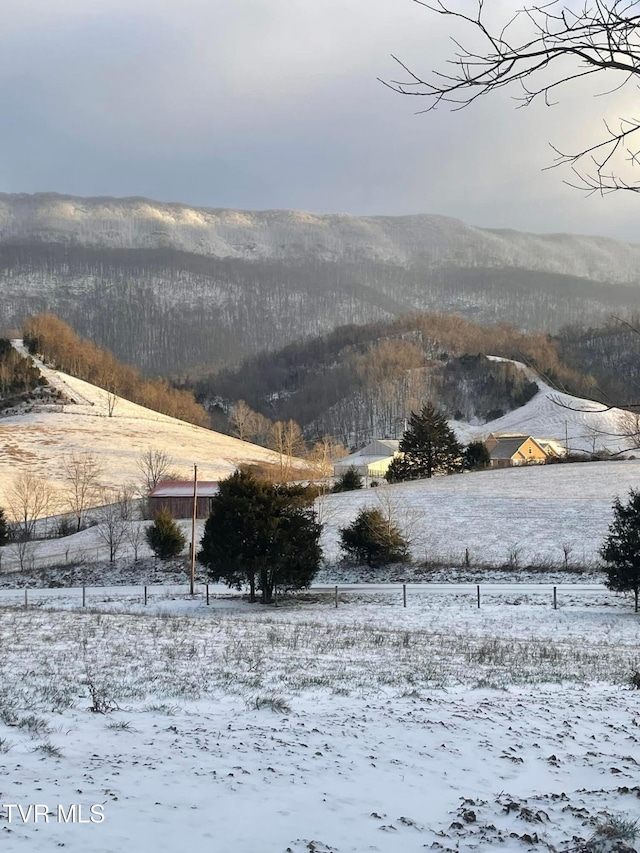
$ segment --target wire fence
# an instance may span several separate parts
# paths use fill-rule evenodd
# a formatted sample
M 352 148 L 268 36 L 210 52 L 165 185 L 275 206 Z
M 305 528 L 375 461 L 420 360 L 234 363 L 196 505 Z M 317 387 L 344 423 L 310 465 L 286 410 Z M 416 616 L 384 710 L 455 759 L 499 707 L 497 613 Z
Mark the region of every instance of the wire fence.
M 428 583 L 346 584 L 314 585 L 295 595 L 322 597 L 336 608 L 360 596 L 386 596 L 386 603 L 407 608 L 420 597 L 436 594 L 456 596 L 472 600 L 475 607 L 479 609 L 486 603 L 506 595 L 525 596 L 533 595 L 547 601 L 554 610 L 571 603 L 576 596 L 595 595 L 614 596 L 603 584 L 577 584 L 493 583 L 482 584 L 462 583 Z M 243 600 L 247 592 L 232 590 L 221 584 L 198 584 L 193 596 L 186 584 L 149 584 L 131 586 L 92 586 L 47 588 L 26 587 L 0 590 L 0 607 L 20 606 L 24 608 L 61 605 L 67 608 L 95 607 L 101 604 L 118 602 L 137 605 L 179 599 L 207 604 L 224 599 Z M 276 589 L 272 604 L 277 607 L 279 601 L 292 599 Z

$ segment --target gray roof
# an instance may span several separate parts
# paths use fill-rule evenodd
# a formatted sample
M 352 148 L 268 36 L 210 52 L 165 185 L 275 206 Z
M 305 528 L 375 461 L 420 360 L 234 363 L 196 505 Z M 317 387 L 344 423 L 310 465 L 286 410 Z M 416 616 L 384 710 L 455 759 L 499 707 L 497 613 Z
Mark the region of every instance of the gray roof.
M 149 497 L 158 498 L 181 498 L 188 497 L 193 498 L 194 490 L 194 484 L 193 480 L 187 481 L 175 481 L 162 481 L 149 493 Z M 198 481 L 197 488 L 197 497 L 210 497 L 218 493 L 218 481 Z
M 520 448 L 530 437 L 525 435 L 516 437 L 504 438 L 497 439 L 498 443 L 490 452 L 490 459 L 510 459 L 517 453 Z

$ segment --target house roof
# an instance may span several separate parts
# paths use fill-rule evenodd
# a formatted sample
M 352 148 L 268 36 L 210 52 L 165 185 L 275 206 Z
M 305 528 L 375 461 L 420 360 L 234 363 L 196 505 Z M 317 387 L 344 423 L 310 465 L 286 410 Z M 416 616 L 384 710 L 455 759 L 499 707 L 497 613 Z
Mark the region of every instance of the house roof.
M 384 456 L 362 456 L 354 455 L 335 462 L 333 467 L 343 467 L 345 468 L 369 465 L 392 459 L 393 458 L 391 454 Z
M 371 443 L 374 445 L 381 445 L 387 448 L 392 451 L 392 453 L 398 452 L 399 448 L 399 440 L 391 439 L 376 439 Z
M 168 481 L 160 481 L 153 490 L 149 493 L 149 497 L 156 498 L 166 497 L 183 498 L 188 497 L 193 498 L 194 490 L 194 485 L 193 480 L 183 481 L 172 480 Z M 197 497 L 210 497 L 214 495 L 218 492 L 218 481 L 198 481 L 197 486 Z
M 499 438 L 496 435 L 497 444 L 490 452 L 490 459 L 511 459 L 528 439 L 535 442 L 529 435 L 515 437 Z
M 391 439 L 374 439 L 374 440 L 354 453 L 335 462 L 334 467 L 344 467 L 348 468 L 352 465 L 361 465 L 370 464 L 388 459 L 398 452 L 399 446 L 399 441 Z
M 557 455 L 561 456 L 566 454 L 566 448 L 564 444 L 556 439 L 542 438 L 536 438 L 535 440 L 545 451 L 549 450 Z

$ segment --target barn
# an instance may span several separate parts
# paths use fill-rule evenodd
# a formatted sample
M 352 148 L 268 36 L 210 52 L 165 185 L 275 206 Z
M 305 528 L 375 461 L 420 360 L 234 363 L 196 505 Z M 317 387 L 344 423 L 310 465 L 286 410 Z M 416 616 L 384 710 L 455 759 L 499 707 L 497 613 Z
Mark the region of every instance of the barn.
M 340 476 L 352 467 L 360 474 L 365 477 L 384 477 L 389 466 L 393 459 L 398 455 L 399 441 L 388 439 L 377 439 L 355 453 L 334 462 L 334 476 Z
M 193 514 L 194 486 L 193 480 L 186 481 L 176 480 L 160 481 L 148 496 L 150 514 L 154 515 L 165 507 L 175 519 L 191 518 Z M 210 513 L 212 497 L 218 492 L 218 481 L 199 481 L 197 485 L 197 498 L 196 517 L 200 519 L 207 519 Z

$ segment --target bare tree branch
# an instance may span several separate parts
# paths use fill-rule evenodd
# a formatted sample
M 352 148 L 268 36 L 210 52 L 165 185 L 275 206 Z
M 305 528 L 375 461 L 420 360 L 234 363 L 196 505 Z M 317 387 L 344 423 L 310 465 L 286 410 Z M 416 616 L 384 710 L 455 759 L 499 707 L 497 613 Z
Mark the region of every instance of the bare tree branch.
M 475 11 L 468 14 L 460 10 L 462 0 L 413 1 L 417 4 L 463 28 L 480 45 L 471 49 L 452 36 L 453 52 L 445 70 L 434 70 L 423 77 L 396 56 L 392 57 L 406 74 L 404 79 L 380 81 L 400 94 L 425 98 L 428 106 L 419 112 L 433 111 L 443 104 L 454 110 L 466 108 L 481 97 L 515 84 L 521 91 L 515 98 L 520 108 L 541 99 L 549 107 L 559 102 L 554 98 L 564 86 L 602 72 L 622 76 L 622 80 L 600 94 L 607 95 L 640 81 L 640 13 L 638 0 L 596 0 L 575 8 L 560 0 L 524 6 L 501 25 L 488 24 L 484 0 L 475 0 Z M 620 118 L 614 128 L 605 120 L 603 137 L 594 144 L 572 153 L 552 145 L 557 157 L 549 168 L 569 165 L 575 177 L 565 183 L 589 193 L 606 193 L 619 190 L 640 192 L 640 180 L 631 180 L 625 176 L 627 167 L 640 165 L 639 118 Z

